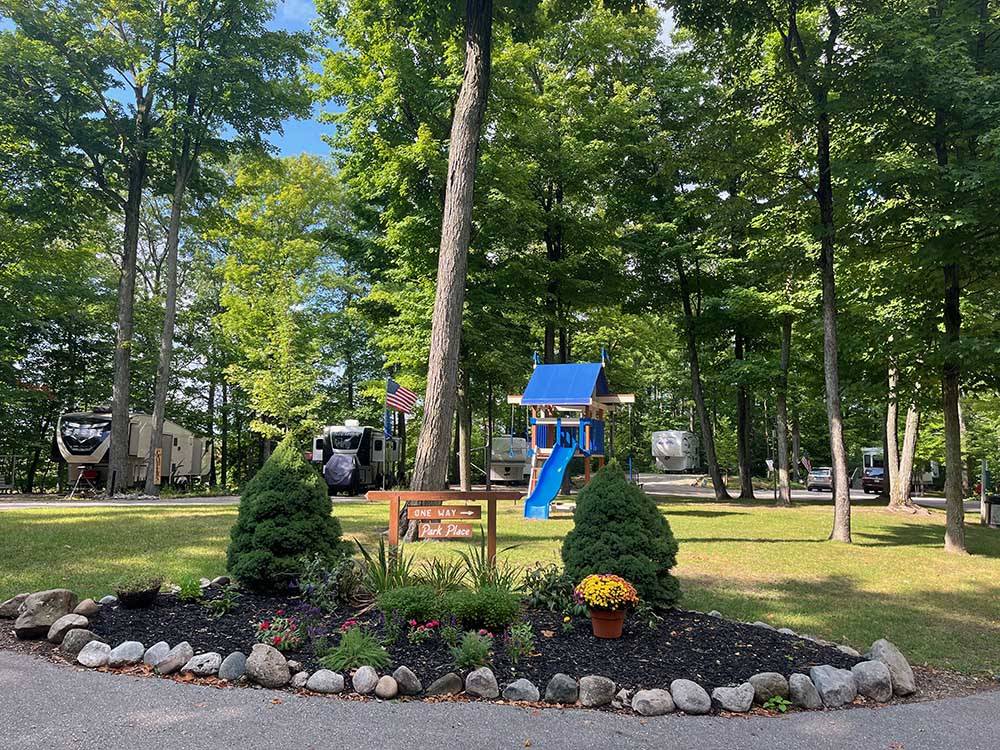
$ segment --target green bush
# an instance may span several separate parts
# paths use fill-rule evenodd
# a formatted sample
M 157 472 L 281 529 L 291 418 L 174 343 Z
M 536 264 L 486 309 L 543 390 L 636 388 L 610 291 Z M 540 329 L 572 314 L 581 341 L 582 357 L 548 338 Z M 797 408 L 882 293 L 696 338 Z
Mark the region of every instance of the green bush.
M 377 669 L 384 668 L 390 664 L 391 659 L 376 637 L 359 626 L 354 626 L 345 631 L 336 647 L 324 649 L 319 660 L 323 667 L 337 672 L 341 672 L 367 665 Z
M 450 648 L 451 653 L 455 667 L 460 670 L 470 670 L 485 666 L 490 663 L 491 651 L 493 644 L 493 640 L 491 636 L 470 631 L 463 634 L 459 644 Z
M 336 556 L 340 542 L 341 528 L 338 520 L 331 515 L 332 506 L 325 483 L 317 471 L 304 460 L 296 440 L 290 434 L 282 441 L 263 466 L 245 487 L 240 502 L 238 519 L 231 532 L 231 541 L 227 552 L 228 570 L 245 587 L 260 591 L 277 590 L 285 587 L 299 575 L 302 555 L 319 555 L 330 560 Z
M 619 575 L 635 585 L 641 598 L 656 608 L 672 607 L 680 598 L 679 584 L 669 571 L 675 565 L 678 546 L 668 522 L 651 499 L 637 487 L 628 482 L 620 468 L 613 462 L 596 474 L 590 483 L 579 494 L 574 515 L 574 527 L 564 539 L 562 553 L 566 573 L 577 583 L 588 574 L 609 573 Z
M 441 619 L 442 609 L 442 601 L 438 594 L 432 586 L 421 584 L 390 589 L 381 593 L 377 599 L 378 608 L 388 620 L 395 617 L 406 621 L 413 619 L 422 623 L 434 619 Z
M 469 590 L 459 590 L 448 592 L 441 598 L 439 619 L 445 620 L 453 615 L 465 629 L 484 628 L 494 631 L 501 631 L 513 622 L 521 612 L 521 601 L 519 596 L 503 589 L 486 587 L 475 591 Z

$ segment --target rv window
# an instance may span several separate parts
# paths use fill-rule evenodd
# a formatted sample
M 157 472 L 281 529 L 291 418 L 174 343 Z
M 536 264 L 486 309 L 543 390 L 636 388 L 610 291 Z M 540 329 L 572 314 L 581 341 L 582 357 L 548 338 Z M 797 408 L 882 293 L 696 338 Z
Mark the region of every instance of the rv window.
M 338 450 L 358 450 L 361 444 L 362 432 L 359 430 L 350 432 L 344 431 L 331 433 L 330 437 L 333 449 Z
M 374 446 L 374 450 L 376 451 L 380 451 L 383 449 L 383 445 L 382 440 L 375 440 Z

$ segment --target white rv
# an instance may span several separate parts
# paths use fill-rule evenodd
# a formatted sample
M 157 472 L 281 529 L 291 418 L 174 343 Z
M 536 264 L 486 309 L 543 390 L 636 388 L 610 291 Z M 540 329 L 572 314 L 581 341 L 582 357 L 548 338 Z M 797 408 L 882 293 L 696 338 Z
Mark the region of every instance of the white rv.
M 60 416 L 56 426 L 55 443 L 57 460 L 68 464 L 70 485 L 75 487 L 82 484 L 92 488 L 103 487 L 107 484 L 111 437 L 111 411 L 98 410 L 91 412 L 68 413 Z M 164 430 L 161 445 L 161 484 L 175 484 L 182 485 L 207 476 L 210 464 L 210 444 L 190 431 L 169 420 L 164 420 Z M 134 413 L 130 416 L 128 438 L 128 484 L 135 486 L 145 481 L 153 423 L 152 416 L 144 413 Z
M 659 470 L 667 472 L 679 472 L 683 473 L 695 471 L 700 467 L 698 437 L 692 432 L 677 430 L 665 430 L 652 432 L 652 455 Z
M 385 478 L 390 477 L 399 453 L 399 439 L 386 437 L 382 428 L 363 426 L 356 420 L 346 420 L 344 424 L 324 427 L 321 434 L 314 438 L 311 459 L 322 472 L 331 493 L 345 491 L 353 495 L 359 494 L 362 490 L 380 488 Z
M 527 441 L 524 437 L 502 436 L 494 436 L 492 440 L 492 454 L 490 460 L 490 482 L 503 482 L 516 484 L 527 483 L 530 473 L 530 464 Z

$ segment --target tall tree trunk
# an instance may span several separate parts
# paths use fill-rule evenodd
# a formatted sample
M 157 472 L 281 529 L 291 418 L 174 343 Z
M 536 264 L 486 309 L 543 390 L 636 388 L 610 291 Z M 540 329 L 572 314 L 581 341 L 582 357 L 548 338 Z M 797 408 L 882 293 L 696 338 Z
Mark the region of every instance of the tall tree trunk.
M 886 491 L 890 499 L 890 506 L 894 505 L 894 499 L 897 495 L 897 488 L 899 480 L 900 461 L 898 443 L 898 371 L 894 363 L 890 363 L 888 374 L 888 394 L 886 412 L 885 435 L 885 454 L 884 461 L 887 483 Z
M 950 263 L 944 267 L 945 294 L 944 299 L 945 358 L 942 377 L 942 388 L 946 451 L 946 478 L 945 485 L 946 507 L 945 551 L 962 554 L 967 552 L 964 524 L 964 512 L 962 484 L 963 465 L 959 408 L 960 388 L 960 367 L 958 359 L 958 347 L 960 343 L 961 318 L 960 307 L 960 274 L 958 263 Z
M 131 159 L 128 172 L 128 189 L 124 212 L 124 226 L 122 268 L 117 297 L 117 327 L 114 363 L 112 402 L 111 439 L 106 493 L 113 495 L 129 488 L 132 480 L 129 470 L 128 443 L 130 412 L 131 355 L 134 320 L 134 309 L 137 263 L 137 251 L 142 195 L 146 179 L 147 158 L 144 153 Z
M 207 401 L 207 436 L 210 448 L 209 486 L 214 488 L 217 484 L 217 474 L 216 455 L 214 439 L 215 435 L 215 406 L 217 385 L 215 371 L 210 364 L 210 377 Z
M 160 477 L 155 476 L 155 455 L 162 443 L 167 395 L 169 390 L 176 311 L 179 235 L 184 197 L 188 180 L 193 164 L 190 155 L 190 136 L 185 136 L 175 174 L 175 183 L 171 203 L 171 210 L 168 227 L 166 254 L 166 284 L 164 314 L 155 387 L 151 437 L 147 458 L 147 468 L 145 480 L 145 494 L 150 495 L 159 495 Z M 187 470 L 192 473 L 195 467 L 191 466 Z M 164 467 L 169 475 L 171 467 Z
M 229 428 L 229 411 L 228 388 L 227 383 L 224 378 L 221 385 L 222 394 L 221 415 L 222 422 L 221 427 L 221 447 L 220 456 L 222 483 L 223 487 L 228 487 L 229 477 L 229 452 L 228 448 Z
M 708 471 L 712 482 L 716 500 L 723 501 L 732 499 L 726 489 L 718 462 L 715 446 L 713 424 L 707 409 L 702 387 L 694 317 L 691 302 L 687 276 L 684 270 L 682 261 L 678 260 L 676 264 L 681 294 L 684 317 L 685 338 L 687 346 L 693 399 L 697 410 Z
M 830 539 L 847 543 L 851 543 L 851 502 L 849 492 L 848 469 L 843 430 L 839 375 L 836 289 L 835 280 L 835 223 L 830 148 L 831 127 L 825 97 L 822 98 L 817 123 L 817 160 L 819 175 L 816 195 L 821 219 L 821 242 L 820 265 L 822 288 L 825 388 L 834 491 L 834 521 Z
M 443 489 L 446 484 L 450 427 L 454 412 L 461 331 L 479 139 L 489 91 L 493 0 L 467 0 L 465 34 L 466 55 L 463 80 L 454 111 L 449 148 L 449 163 L 444 205 L 435 302 L 433 316 L 423 422 L 414 465 L 412 488 L 419 490 Z
M 791 461 L 792 461 L 794 475 L 797 481 L 801 481 L 801 474 L 800 470 L 801 464 L 801 436 L 799 427 L 798 412 L 793 410 L 791 420 L 792 418 L 791 429 L 792 451 Z
M 472 464 L 471 451 L 472 413 L 470 401 L 470 387 L 468 371 L 463 368 L 460 388 L 458 396 L 458 412 L 459 416 L 458 425 L 459 484 L 461 490 L 469 492 L 472 488 Z
M 778 493 L 776 504 L 780 506 L 791 506 L 791 493 L 789 463 L 787 396 L 792 326 L 792 316 L 786 313 L 782 316 L 781 331 L 781 340 L 778 387 L 776 392 L 775 415 L 776 446 L 777 450 Z
M 900 456 L 896 482 L 894 483 L 889 505 L 889 509 L 896 510 L 901 509 L 916 510 L 917 506 L 911 501 L 911 490 L 915 456 L 919 427 L 919 412 L 915 403 L 911 402 L 908 408 L 905 422 L 903 446 Z
M 752 481 L 752 474 L 750 440 L 751 421 L 748 390 L 741 374 L 740 381 L 737 386 L 737 447 L 740 481 L 741 485 L 739 499 L 744 500 L 754 500 L 755 496 Z M 746 342 L 741 333 L 737 331 L 735 337 L 735 359 L 739 362 L 743 362 Z

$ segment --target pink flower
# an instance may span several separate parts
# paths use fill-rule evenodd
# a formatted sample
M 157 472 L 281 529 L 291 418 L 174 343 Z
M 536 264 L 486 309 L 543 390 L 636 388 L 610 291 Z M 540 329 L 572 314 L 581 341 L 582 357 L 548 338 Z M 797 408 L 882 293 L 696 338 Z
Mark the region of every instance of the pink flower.
M 271 625 L 270 621 L 266 620 L 260 623 L 260 629 L 263 630 L 269 629 Z
M 284 610 L 282 609 L 280 609 L 276 611 L 276 615 L 281 616 L 285 615 L 284 614 Z
M 415 619 L 411 619 L 408 624 L 412 627 L 416 627 L 417 626 L 417 622 Z
M 282 641 L 282 637 L 280 635 L 276 635 L 275 637 L 274 635 L 273 641 L 274 645 L 280 645 Z

